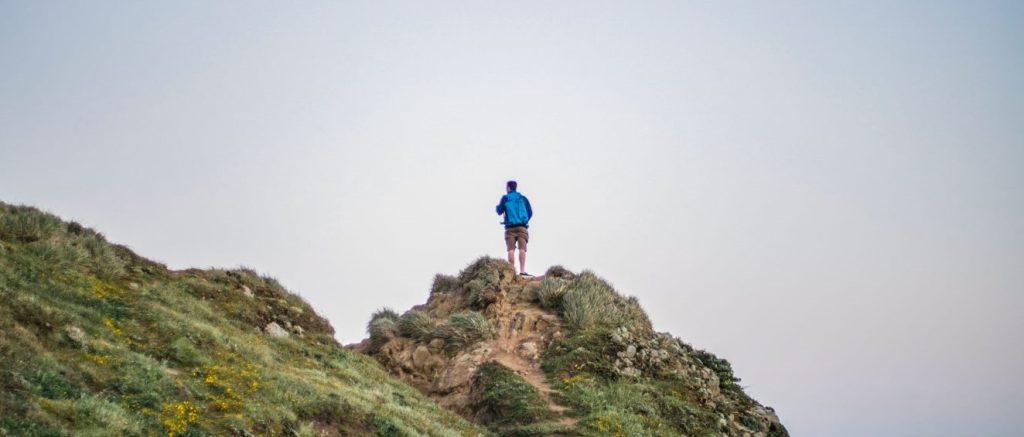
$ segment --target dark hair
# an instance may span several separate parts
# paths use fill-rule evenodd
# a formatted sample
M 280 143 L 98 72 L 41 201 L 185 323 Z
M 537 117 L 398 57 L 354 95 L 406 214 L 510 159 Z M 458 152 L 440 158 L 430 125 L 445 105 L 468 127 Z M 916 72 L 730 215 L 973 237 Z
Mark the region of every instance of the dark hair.
M 517 188 L 517 182 L 513 180 L 509 180 L 506 185 L 507 188 L 513 190 L 511 191 L 515 191 Z

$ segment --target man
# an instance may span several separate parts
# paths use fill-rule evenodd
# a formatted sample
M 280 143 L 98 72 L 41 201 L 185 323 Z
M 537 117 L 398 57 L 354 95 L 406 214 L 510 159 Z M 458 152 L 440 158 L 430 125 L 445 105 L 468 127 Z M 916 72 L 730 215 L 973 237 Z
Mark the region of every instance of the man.
M 519 252 L 520 276 L 532 276 L 527 273 L 525 268 L 527 245 L 529 237 L 528 230 L 528 223 L 532 215 L 532 209 L 528 199 L 517 191 L 517 181 L 511 180 L 506 183 L 506 193 L 500 200 L 496 208 L 497 215 L 504 215 L 505 239 L 509 262 L 515 270 L 514 253 L 518 244 Z

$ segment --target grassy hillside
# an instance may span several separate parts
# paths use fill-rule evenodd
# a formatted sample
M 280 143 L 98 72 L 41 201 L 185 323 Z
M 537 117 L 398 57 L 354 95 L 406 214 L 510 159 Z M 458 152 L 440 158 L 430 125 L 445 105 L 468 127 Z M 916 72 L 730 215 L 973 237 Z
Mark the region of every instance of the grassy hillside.
M 180 436 L 221 435 L 479 435 L 480 429 L 434 404 L 417 391 L 393 379 L 370 358 L 341 349 L 334 341 L 332 328 L 299 297 L 287 292 L 275 280 L 244 269 L 171 271 L 108 242 L 100 234 L 33 208 L 0 204 L 0 435 L 157 435 Z

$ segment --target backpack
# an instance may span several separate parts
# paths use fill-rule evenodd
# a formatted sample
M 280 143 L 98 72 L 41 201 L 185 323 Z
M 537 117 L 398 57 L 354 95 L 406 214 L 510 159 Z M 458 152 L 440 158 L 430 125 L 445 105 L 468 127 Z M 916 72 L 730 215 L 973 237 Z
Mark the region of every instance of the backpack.
M 511 192 L 506 195 L 505 207 L 506 217 L 505 223 L 509 226 L 520 225 L 524 225 L 528 224 L 529 216 L 526 206 L 525 198 L 517 192 Z

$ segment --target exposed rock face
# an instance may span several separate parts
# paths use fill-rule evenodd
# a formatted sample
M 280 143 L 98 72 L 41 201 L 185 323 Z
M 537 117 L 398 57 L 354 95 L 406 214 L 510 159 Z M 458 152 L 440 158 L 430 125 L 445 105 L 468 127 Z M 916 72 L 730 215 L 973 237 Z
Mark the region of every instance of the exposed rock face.
M 459 350 L 446 349 L 446 342 L 443 338 L 429 337 L 414 339 L 397 336 L 390 339 L 370 354 L 394 374 L 430 396 L 443 406 L 470 418 L 473 414 L 470 399 L 473 379 L 481 365 L 490 361 L 496 361 L 522 374 L 529 374 L 542 384 L 544 379 L 538 362 L 542 349 L 553 340 L 563 335 L 558 316 L 531 304 L 522 291 L 528 280 L 518 277 L 512 270 L 502 271 L 478 290 L 475 297 L 453 290 L 439 290 L 431 295 L 427 303 L 410 309 L 425 314 L 440 324 L 450 316 L 466 309 L 479 309 L 496 329 L 493 337 Z M 469 287 L 481 286 L 478 281 Z

